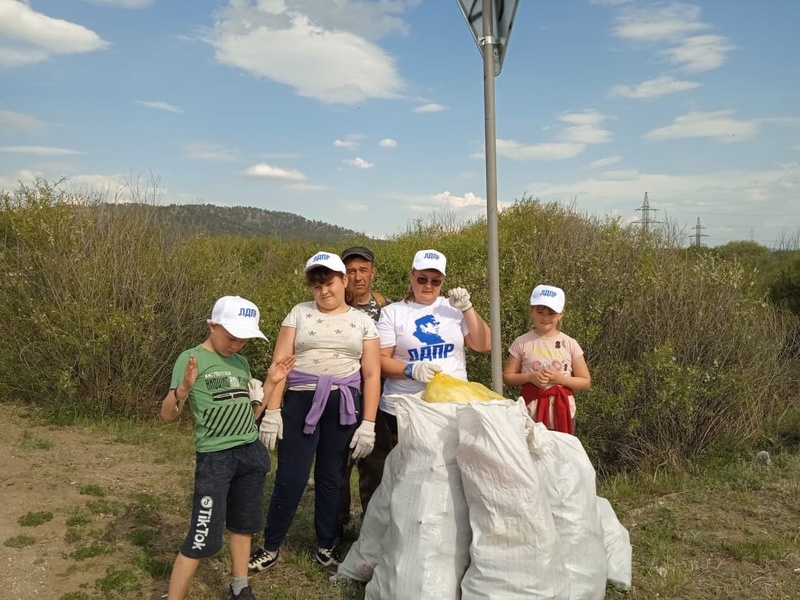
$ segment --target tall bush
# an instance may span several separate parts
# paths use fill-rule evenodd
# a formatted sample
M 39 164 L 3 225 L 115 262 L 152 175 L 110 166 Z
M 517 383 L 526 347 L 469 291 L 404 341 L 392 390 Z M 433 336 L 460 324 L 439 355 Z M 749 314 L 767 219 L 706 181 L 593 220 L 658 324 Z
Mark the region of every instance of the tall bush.
M 0 378 L 0 393 L 70 413 L 141 415 L 154 411 L 158 389 L 167 380 L 176 352 L 186 346 L 188 340 L 200 341 L 206 326 L 200 317 L 208 313 L 216 289 L 228 288 L 230 281 L 243 279 L 235 265 L 216 264 L 213 276 L 206 265 L 201 265 L 184 238 L 161 227 L 150 204 L 143 202 L 124 214 L 103 209 L 102 197 L 78 197 L 58 185 L 41 181 L 0 197 L 0 249 L 6 274 L 0 285 L 0 334 L 6 342 L 2 347 L 3 363 L 16 365 L 12 374 Z
M 351 243 L 367 243 L 376 251 L 378 272 L 374 287 L 396 301 L 406 296 L 411 261 L 416 250 L 436 247 L 448 256 L 447 288 L 467 287 L 478 312 L 489 320 L 486 222 L 481 220 L 459 225 L 445 215 L 426 223 L 414 222 L 405 233 L 387 241 L 353 239 L 339 248 L 310 241 L 206 235 L 193 231 L 171 232 L 160 222 L 149 195 L 131 211 L 105 211 L 103 199 L 74 196 L 57 184 L 40 183 L 0 196 L 0 253 L 5 275 L 0 281 L 0 357 L 9 368 L 0 377 L 0 394 L 67 411 L 152 416 L 169 383 L 171 366 L 180 351 L 203 340 L 207 330 L 205 320 L 216 297 L 234 293 L 252 299 L 262 310 L 262 328 L 272 342 L 247 344 L 245 350 L 256 376 L 263 378 L 282 319 L 295 303 L 313 298 L 303 283 L 304 262 L 317 250 L 339 251 Z M 578 394 L 578 432 L 601 469 L 684 461 L 709 451 L 716 443 L 741 448 L 799 415 L 795 374 L 798 319 L 769 302 L 753 268 L 712 252 L 685 251 L 673 230 L 645 232 L 616 220 L 592 218 L 563 206 L 524 199 L 499 214 L 502 360 L 513 339 L 528 330 L 528 297 L 534 284 L 547 283 L 565 288 L 567 300 L 563 329 L 582 344 L 593 379 L 592 389 Z M 491 386 L 491 357 L 468 353 L 469 378 Z M 513 397 L 519 390 L 508 388 L 505 395 Z

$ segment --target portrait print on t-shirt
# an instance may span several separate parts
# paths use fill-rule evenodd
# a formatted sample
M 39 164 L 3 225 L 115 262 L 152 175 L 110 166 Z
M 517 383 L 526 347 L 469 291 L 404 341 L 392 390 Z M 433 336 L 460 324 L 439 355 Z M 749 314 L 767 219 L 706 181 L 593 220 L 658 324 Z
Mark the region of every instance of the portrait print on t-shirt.
M 447 358 L 448 354 L 454 350 L 455 346 L 446 342 L 441 336 L 439 332 L 440 322 L 433 314 L 427 314 L 414 321 L 416 328 L 412 335 L 420 341 L 424 345 L 414 348 L 408 348 L 409 361 L 418 361 L 440 359 Z

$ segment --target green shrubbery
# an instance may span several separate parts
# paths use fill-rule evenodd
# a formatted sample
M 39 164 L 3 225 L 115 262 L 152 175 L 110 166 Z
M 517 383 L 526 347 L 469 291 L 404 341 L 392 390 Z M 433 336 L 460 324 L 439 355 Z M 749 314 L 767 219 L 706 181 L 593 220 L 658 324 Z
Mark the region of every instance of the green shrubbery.
M 563 329 L 582 343 L 593 378 L 593 388 L 579 395 L 579 435 L 600 466 L 615 467 L 684 460 L 704 453 L 713 446 L 742 447 L 780 429 L 788 406 L 797 411 L 798 400 L 790 376 L 798 319 L 774 307 L 756 282 L 754 270 L 710 252 L 688 252 L 666 234 L 644 234 L 619 222 L 589 218 L 563 206 L 524 199 L 499 215 L 502 357 L 513 339 L 528 329 L 528 297 L 535 283 L 550 283 L 564 288 L 568 297 Z M 57 186 L 41 182 L 0 197 L 0 249 L 4 271 L 0 292 L 3 374 L 0 378 L 0 394 L 73 414 L 115 414 L 147 418 L 156 415 L 178 352 L 204 339 L 205 320 L 216 297 L 234 293 L 252 299 L 262 310 L 262 328 L 272 341 L 291 305 L 312 297 L 301 281 L 305 260 L 317 250 L 342 250 L 310 241 L 288 242 L 273 238 L 211 237 L 190 231 L 168 231 L 147 199 L 134 210 L 105 211 L 99 198 L 76 197 Z M 395 301 L 405 296 L 411 259 L 416 250 L 432 247 L 445 252 L 449 261 L 446 288 L 460 285 L 470 290 L 477 310 L 489 321 L 486 226 L 482 221 L 458 227 L 441 222 L 417 225 L 390 241 L 370 242 L 376 252 L 379 273 L 374 286 Z M 245 348 L 257 375 L 264 375 L 272 343 L 253 342 Z M 470 378 L 490 385 L 490 358 L 469 354 Z

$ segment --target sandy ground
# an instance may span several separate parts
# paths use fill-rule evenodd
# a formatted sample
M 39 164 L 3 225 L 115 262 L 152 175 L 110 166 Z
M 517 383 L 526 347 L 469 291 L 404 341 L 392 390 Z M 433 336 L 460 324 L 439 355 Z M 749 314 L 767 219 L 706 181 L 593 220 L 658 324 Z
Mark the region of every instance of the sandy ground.
M 65 539 L 66 519 L 77 510 L 86 511 L 87 503 L 99 498 L 80 494 L 81 487 L 88 485 L 98 486 L 106 492 L 105 500 L 119 499 L 128 503 L 133 494 L 183 493 L 179 479 L 169 465 L 155 463 L 155 456 L 145 448 L 119 443 L 82 428 L 35 425 L 24 417 L 24 409 L 0 403 L 5 412 L 0 427 L 0 542 L 21 534 L 33 537 L 36 543 L 21 549 L 0 545 L 0 598 L 12 600 L 29 598 L 60 599 L 65 593 L 82 591 L 91 597 L 100 597 L 94 582 L 106 574 L 109 568 L 129 568 L 130 552 L 119 554 L 112 552 L 79 562 L 68 557 L 77 547 Z M 25 514 L 40 511 L 53 512 L 52 521 L 33 527 L 22 527 L 18 521 Z M 91 527 L 103 526 L 120 517 L 93 514 Z M 140 591 L 139 597 L 160 597 L 162 589 Z M 48 450 L 34 447 L 34 440 L 43 440 L 53 445 Z M 126 525 L 115 522 L 115 527 Z

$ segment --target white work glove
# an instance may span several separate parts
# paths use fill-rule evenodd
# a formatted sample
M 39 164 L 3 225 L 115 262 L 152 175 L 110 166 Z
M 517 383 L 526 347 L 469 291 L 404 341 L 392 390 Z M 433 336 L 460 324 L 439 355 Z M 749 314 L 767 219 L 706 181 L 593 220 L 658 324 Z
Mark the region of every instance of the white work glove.
M 350 444 L 352 451 L 351 458 L 355 461 L 365 457 L 371 453 L 375 444 L 375 423 L 373 422 L 364 420 L 355 431 Z
M 264 396 L 263 385 L 261 381 L 253 378 L 249 380 L 248 385 L 248 391 L 251 403 L 252 404 L 262 404 Z
M 462 312 L 465 312 L 471 308 L 472 308 L 472 304 L 470 300 L 470 294 L 465 288 L 457 287 L 448 291 L 448 297 L 450 305 L 454 308 Z
M 265 409 L 259 430 L 259 438 L 264 446 L 270 450 L 274 450 L 278 440 L 282 440 L 283 428 L 283 423 L 281 415 L 281 409 Z
M 411 374 L 412 374 L 412 379 L 428 384 L 436 374 L 442 372 L 442 368 L 440 365 L 429 362 L 422 361 L 413 363 Z

